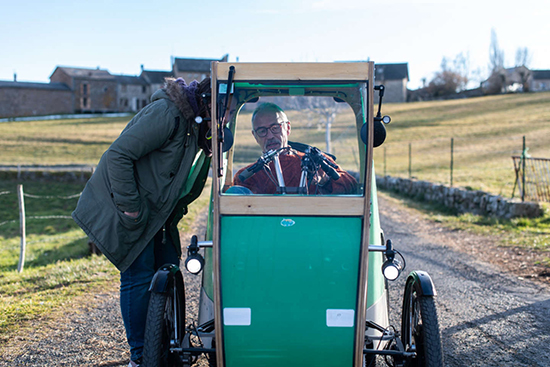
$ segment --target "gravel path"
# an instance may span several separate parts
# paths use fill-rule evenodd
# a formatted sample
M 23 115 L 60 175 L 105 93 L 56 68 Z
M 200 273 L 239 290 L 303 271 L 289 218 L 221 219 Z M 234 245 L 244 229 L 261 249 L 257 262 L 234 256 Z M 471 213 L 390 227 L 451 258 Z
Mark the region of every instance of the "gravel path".
M 448 366 L 479 366 L 526 365 L 513 358 L 513 354 L 520 351 L 529 352 L 529 340 L 522 341 L 522 348 L 513 349 L 506 345 L 506 333 L 519 336 L 517 328 L 528 329 L 529 335 L 534 336 L 538 333 L 548 336 L 548 331 L 540 330 L 541 312 L 548 312 L 548 295 L 547 277 L 538 277 L 539 283 L 521 279 L 538 275 L 523 265 L 524 259 L 512 250 L 503 250 L 496 247 L 493 240 L 460 232 L 451 231 L 424 219 L 413 211 L 390 199 L 381 197 L 380 202 L 381 215 L 386 234 L 409 260 L 407 271 L 417 268 L 429 271 L 440 293 L 438 301 L 441 312 L 441 325 Z M 127 366 L 129 355 L 118 304 L 118 284 L 113 284 L 111 288 L 100 294 L 88 295 L 75 301 L 78 306 L 69 307 L 33 323 L 30 331 L 19 332 L 3 348 L 3 353 L 0 357 L 0 366 L 91 366 L 110 367 Z M 196 320 L 200 278 L 184 271 L 187 291 L 187 314 L 190 320 Z M 399 324 L 402 285 L 403 275 L 392 289 L 392 309 L 390 314 L 395 324 Z M 191 231 L 182 237 L 182 243 L 187 245 L 191 234 L 203 235 L 206 214 L 206 210 L 196 222 Z M 489 265 L 486 273 L 479 273 L 477 269 L 484 254 L 498 266 Z M 491 353 L 479 358 L 475 357 L 481 351 L 487 350 L 489 341 Z M 497 357 L 505 364 L 490 364 L 488 359 Z M 506 330 L 498 321 L 504 317 L 507 324 L 513 329 Z M 431 259 L 427 251 L 436 251 L 430 256 L 438 256 Z M 206 366 L 205 361 L 200 361 L 198 366 Z M 422 246 L 422 253 L 418 253 L 418 246 Z M 519 295 L 510 295 L 519 289 Z M 451 293 L 460 298 L 450 298 Z M 469 305 L 476 305 L 471 311 Z M 503 296 L 496 300 L 495 295 Z M 536 299 L 539 303 L 530 304 Z M 442 283 L 447 277 L 449 282 Z

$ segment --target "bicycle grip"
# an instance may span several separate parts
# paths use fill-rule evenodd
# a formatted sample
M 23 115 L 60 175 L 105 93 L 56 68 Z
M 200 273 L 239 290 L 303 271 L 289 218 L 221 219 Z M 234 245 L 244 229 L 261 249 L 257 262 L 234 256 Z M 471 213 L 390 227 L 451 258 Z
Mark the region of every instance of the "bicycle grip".
M 255 164 L 248 168 L 242 171 L 238 176 L 239 180 L 242 182 L 243 182 L 249 178 L 261 169 L 262 165 L 261 166 L 260 162 L 256 162 Z
M 337 180 L 340 178 L 340 174 L 333 168 L 330 166 L 323 160 L 320 165 L 324 172 L 328 174 L 332 179 L 336 181 Z

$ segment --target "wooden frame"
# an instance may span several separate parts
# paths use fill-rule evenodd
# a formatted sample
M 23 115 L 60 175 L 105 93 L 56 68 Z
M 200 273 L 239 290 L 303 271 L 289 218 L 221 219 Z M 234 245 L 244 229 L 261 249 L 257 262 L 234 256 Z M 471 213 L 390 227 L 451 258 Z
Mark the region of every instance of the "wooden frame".
M 235 80 L 334 80 L 365 80 L 365 76 L 368 75 L 372 68 L 370 63 L 358 63 L 238 63 L 239 67 L 239 71 L 235 75 Z M 229 65 L 237 65 L 237 63 L 218 63 L 218 78 L 222 80 L 228 80 Z
M 368 130 L 367 158 L 364 180 L 364 196 L 350 196 L 346 197 L 316 196 L 305 197 L 295 196 L 264 196 L 260 195 L 242 196 L 220 195 L 221 181 L 217 174 L 219 170 L 217 136 L 217 121 L 213 121 L 212 131 L 213 147 L 213 193 L 214 197 L 213 210 L 213 252 L 215 320 L 217 367 L 224 367 L 222 311 L 220 300 L 220 231 L 220 215 L 301 215 L 364 216 L 361 248 L 357 302 L 357 309 L 355 320 L 354 367 L 362 367 L 367 299 L 368 254 L 370 226 L 370 203 L 372 168 L 373 138 L 373 90 L 374 70 L 372 62 L 358 63 L 229 63 L 213 62 L 211 67 L 212 85 L 212 100 L 216 102 L 218 94 L 217 85 L 218 80 L 227 80 L 230 66 L 236 66 L 234 81 L 254 80 L 275 81 L 309 80 L 316 81 L 368 81 L 367 109 L 366 113 Z M 211 116 L 217 116 L 217 103 L 212 103 Z

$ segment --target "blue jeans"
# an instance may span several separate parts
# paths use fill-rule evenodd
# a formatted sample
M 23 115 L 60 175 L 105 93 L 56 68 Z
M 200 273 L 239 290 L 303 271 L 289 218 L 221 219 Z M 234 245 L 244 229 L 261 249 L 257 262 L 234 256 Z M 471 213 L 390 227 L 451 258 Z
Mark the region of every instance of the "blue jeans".
M 142 357 L 143 350 L 146 320 L 150 293 L 148 290 L 152 279 L 156 271 L 163 265 L 167 263 L 175 264 L 179 266 L 179 258 L 175 247 L 167 231 L 163 244 L 163 230 L 161 229 L 127 270 L 121 273 L 120 300 L 121 312 L 124 323 L 128 343 L 130 347 L 131 356 L 131 360 L 135 361 Z

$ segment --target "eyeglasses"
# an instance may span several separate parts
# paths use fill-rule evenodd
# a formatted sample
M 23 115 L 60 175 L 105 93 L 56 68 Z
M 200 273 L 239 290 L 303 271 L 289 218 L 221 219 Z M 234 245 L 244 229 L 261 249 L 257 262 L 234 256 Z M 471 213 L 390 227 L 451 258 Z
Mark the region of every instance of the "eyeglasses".
M 284 122 L 280 124 L 276 123 L 271 125 L 267 128 L 265 127 L 261 127 L 253 131 L 260 137 L 266 137 L 268 132 L 268 128 L 274 135 L 276 134 L 280 134 L 282 130 L 282 124 L 284 124 L 288 122 Z

